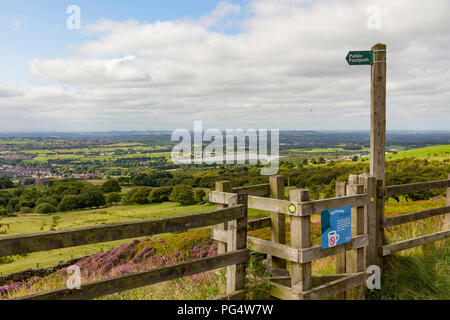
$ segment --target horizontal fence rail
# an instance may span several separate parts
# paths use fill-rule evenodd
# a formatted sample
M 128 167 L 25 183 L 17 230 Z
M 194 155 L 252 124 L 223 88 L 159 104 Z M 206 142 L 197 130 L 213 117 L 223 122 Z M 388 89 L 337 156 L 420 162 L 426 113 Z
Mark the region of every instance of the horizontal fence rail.
M 450 229 L 445 231 L 439 232 L 427 235 L 422 236 L 415 238 L 406 240 L 391 244 L 385 245 L 380 248 L 380 254 L 383 256 L 387 256 L 393 253 L 404 250 L 427 244 L 433 242 L 448 239 L 450 236 Z
M 20 298 L 17 300 L 83 300 L 92 299 L 124 291 L 138 288 L 195 274 L 228 266 L 247 262 L 250 256 L 248 248 L 220 255 L 195 260 L 160 268 L 134 273 L 99 281 L 83 284 L 79 290 L 61 289 L 53 291 L 41 293 Z
M 16 236 L 0 238 L 0 257 L 19 254 L 43 251 L 98 243 L 148 236 L 159 234 L 209 226 L 225 222 L 242 218 L 246 215 L 243 204 L 209 212 L 161 219 L 133 222 L 103 226 L 76 229 Z
M 382 187 L 378 187 L 378 196 L 383 197 L 388 197 L 394 195 L 412 193 L 430 190 L 435 189 L 446 188 L 450 188 L 450 179 L 445 180 L 441 180 L 437 181 L 425 182 L 410 184 L 392 186 Z
M 383 226 L 384 228 L 391 227 L 403 224 L 436 216 L 450 213 L 450 206 L 446 206 L 442 207 L 434 208 L 403 215 L 386 218 L 384 218 Z
M 300 202 L 255 196 L 248 196 L 248 208 L 296 216 L 307 216 L 319 213 L 324 210 L 332 209 L 337 207 L 350 206 L 355 207 L 368 205 L 375 199 L 370 199 L 370 195 L 365 194 L 355 195 L 310 201 Z M 210 202 L 214 203 L 227 205 L 236 201 L 238 195 L 231 193 L 212 191 L 210 193 Z

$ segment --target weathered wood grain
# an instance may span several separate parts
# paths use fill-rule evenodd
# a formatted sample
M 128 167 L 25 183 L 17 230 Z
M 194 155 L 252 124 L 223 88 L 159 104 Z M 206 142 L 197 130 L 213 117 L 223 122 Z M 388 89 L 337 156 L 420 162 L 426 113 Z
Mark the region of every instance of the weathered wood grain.
M 378 195 L 381 196 L 388 197 L 394 195 L 404 194 L 425 191 L 435 189 L 446 188 L 450 188 L 450 179 L 442 180 L 425 182 L 409 184 L 381 187 L 378 188 Z
M 0 238 L 0 257 L 19 254 L 43 251 L 97 243 L 107 242 L 124 239 L 128 239 L 196 228 L 214 225 L 219 223 L 241 218 L 246 214 L 243 204 L 237 206 L 214 211 L 183 216 L 118 224 L 75 229 L 43 233 L 16 236 Z
M 407 223 L 428 218 L 439 215 L 446 214 L 450 213 L 450 206 L 443 206 L 445 207 L 434 208 L 403 215 L 385 218 L 384 219 L 383 228 L 386 228 Z

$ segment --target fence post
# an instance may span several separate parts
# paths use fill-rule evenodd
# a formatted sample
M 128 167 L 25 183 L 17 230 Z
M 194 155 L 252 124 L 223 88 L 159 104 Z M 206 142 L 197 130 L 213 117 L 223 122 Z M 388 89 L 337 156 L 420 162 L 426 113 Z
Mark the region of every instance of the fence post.
M 377 193 L 376 202 L 375 237 L 376 254 L 373 264 L 379 266 L 381 269 L 383 266 L 383 257 L 381 254 L 381 248 L 384 243 L 384 230 L 383 226 L 384 220 L 384 211 L 385 209 L 384 196 L 378 192 L 378 187 L 384 187 L 384 180 L 380 179 L 376 179 Z
M 215 183 L 215 187 L 216 191 L 221 192 L 231 192 L 232 190 L 232 182 L 230 181 L 219 181 Z M 227 244 L 225 243 L 219 242 L 218 245 L 218 254 L 223 254 L 227 252 Z M 227 230 L 229 224 L 225 223 L 217 226 L 217 229 Z M 228 207 L 228 205 L 220 204 L 216 204 L 216 209 L 219 210 Z
M 346 252 L 346 273 L 358 273 L 364 271 L 364 248 L 360 248 L 358 249 Z M 352 237 L 358 235 L 364 234 L 364 207 L 352 207 L 351 212 L 351 221 Z M 352 300 L 358 300 L 363 298 L 364 289 L 364 285 L 361 285 L 347 292 L 347 298 L 350 298 Z M 351 184 L 347 186 L 347 195 L 351 196 L 353 195 L 364 194 L 364 186 L 359 184 Z
M 446 214 L 444 218 L 444 229 L 446 230 L 450 229 L 450 214 Z M 448 187 L 446 193 L 446 205 L 449 206 L 450 206 L 450 187 Z M 448 178 L 450 181 L 450 174 L 448 174 Z
M 273 212 L 271 214 L 271 236 L 272 242 L 283 244 L 286 244 L 286 236 L 285 215 L 281 213 Z M 270 198 L 280 199 L 284 199 L 284 177 L 280 175 L 275 176 L 271 176 L 269 179 L 270 185 Z M 286 269 L 286 261 L 277 257 L 272 257 L 272 269 Z
M 369 195 L 370 199 L 370 205 L 365 206 L 364 221 L 365 228 L 365 232 L 368 236 L 368 245 L 365 251 L 365 268 L 371 265 L 375 265 L 376 263 L 377 250 L 376 243 L 376 197 L 376 178 L 365 173 L 360 175 L 360 183 L 364 185 L 365 189 L 365 193 Z
M 346 271 L 346 253 L 344 252 L 336 255 L 336 274 L 344 274 Z M 336 197 L 342 197 L 346 196 L 346 183 L 347 182 L 344 181 L 340 182 L 336 182 Z M 345 300 L 346 296 L 345 292 L 343 292 L 337 295 L 337 299 L 341 300 Z
M 310 224 L 310 216 L 306 216 L 302 217 L 298 216 L 290 216 L 290 234 L 291 246 L 295 248 L 307 248 L 311 247 Z M 310 261 L 309 263 L 303 263 L 305 264 L 295 263 L 291 263 L 291 284 L 292 288 L 298 289 L 302 292 L 312 289 L 312 265 Z M 303 202 L 310 201 L 310 190 L 295 189 L 290 191 L 290 201 Z
M 237 203 L 229 203 L 232 205 L 243 204 L 242 211 L 243 209 L 243 217 L 239 219 L 228 222 L 228 234 L 227 251 L 229 252 L 248 248 L 247 247 L 247 237 L 248 209 L 247 205 L 248 201 L 248 195 L 238 195 L 238 199 Z M 227 294 L 233 293 L 233 292 L 245 289 L 246 275 L 246 263 L 236 264 L 238 265 L 227 266 Z

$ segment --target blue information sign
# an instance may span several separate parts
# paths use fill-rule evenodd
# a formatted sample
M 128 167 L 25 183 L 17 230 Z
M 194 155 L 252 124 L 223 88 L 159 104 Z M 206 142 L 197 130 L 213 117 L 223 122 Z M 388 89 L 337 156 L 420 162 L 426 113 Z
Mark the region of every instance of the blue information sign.
M 332 247 L 351 241 L 351 207 L 345 207 L 322 211 L 321 216 L 321 247 L 324 249 Z

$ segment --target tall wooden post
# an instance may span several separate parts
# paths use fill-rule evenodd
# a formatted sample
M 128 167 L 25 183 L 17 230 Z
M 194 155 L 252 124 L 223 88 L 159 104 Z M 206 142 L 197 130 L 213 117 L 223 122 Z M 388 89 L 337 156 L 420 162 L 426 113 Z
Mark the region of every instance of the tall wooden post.
M 291 247 L 303 249 L 311 247 L 310 220 L 310 216 L 290 216 L 290 231 Z M 312 289 L 312 267 L 311 262 L 302 264 L 293 262 L 291 265 L 291 280 L 292 288 L 298 289 L 302 292 Z M 310 201 L 310 194 L 309 190 L 290 190 L 290 201 L 303 202 Z
M 346 254 L 347 253 L 343 252 L 336 255 L 336 274 L 342 274 L 346 273 Z M 344 181 L 342 182 L 336 182 L 336 197 L 342 197 L 346 196 L 346 182 Z M 337 295 L 337 299 L 341 300 L 345 300 L 346 296 L 345 292 L 344 292 Z
M 383 267 L 383 258 L 380 252 L 380 250 L 384 243 L 385 242 L 384 237 L 384 230 L 383 226 L 384 220 L 384 213 L 385 207 L 384 200 L 384 196 L 379 194 L 377 190 L 376 205 L 376 215 L 375 238 L 376 254 L 374 264 L 379 266 L 380 268 Z M 376 181 L 377 188 L 384 186 L 384 180 L 378 179 Z
M 283 244 L 286 244 L 286 237 L 285 216 L 284 214 L 275 212 L 271 212 L 271 236 L 272 242 Z M 284 199 L 284 177 L 280 175 L 275 176 L 271 176 L 269 179 L 270 185 L 270 198 L 280 199 Z M 276 257 L 272 257 L 272 269 L 286 269 L 286 261 L 282 259 Z
M 248 203 L 248 195 L 239 195 L 237 203 L 231 203 L 231 205 L 243 204 L 243 217 L 237 220 L 230 221 L 228 224 L 228 234 L 227 251 L 230 252 L 247 248 L 247 231 L 248 209 L 247 205 Z M 245 289 L 246 271 L 246 263 L 240 263 L 242 264 L 232 265 L 227 267 L 227 293 L 230 294 L 237 291 Z
M 220 182 L 216 182 L 215 187 L 216 191 L 221 192 L 231 192 L 232 190 L 232 182 L 230 181 L 218 181 Z M 218 245 L 218 254 L 223 254 L 227 252 L 227 244 L 225 243 L 219 242 Z M 219 210 L 228 207 L 228 205 L 218 204 L 216 204 L 216 208 Z M 221 224 L 217 227 L 218 229 L 227 230 L 227 223 L 223 223 L 225 224 Z
M 385 163 L 386 141 L 386 45 L 379 43 L 372 47 L 373 57 L 373 63 L 371 69 L 371 133 L 370 156 L 370 174 L 374 176 L 378 179 L 385 180 Z
M 346 273 L 358 273 L 364 271 L 364 248 L 360 248 L 355 250 L 349 251 L 346 252 Z M 364 207 L 352 207 L 351 212 L 351 225 L 352 237 L 364 234 Z M 346 293 L 347 297 L 353 300 L 359 300 L 363 298 L 364 289 L 364 285 L 362 285 L 350 290 Z M 356 195 L 364 193 L 364 186 L 359 184 L 349 184 L 347 187 L 347 196 Z
M 446 230 L 450 229 L 450 214 L 446 214 L 444 218 L 444 229 Z M 450 206 L 450 187 L 448 187 L 446 193 L 446 205 L 449 206 Z M 448 178 L 450 181 L 450 175 L 449 173 Z
M 365 251 L 365 268 L 371 265 L 375 265 L 377 261 L 376 259 L 377 255 L 376 239 L 377 227 L 376 204 L 377 195 L 376 194 L 376 178 L 365 173 L 360 175 L 359 179 L 361 184 L 365 186 L 365 193 L 369 195 L 370 199 L 370 204 L 365 207 L 364 220 L 365 228 L 365 232 L 368 236 L 368 245 Z

